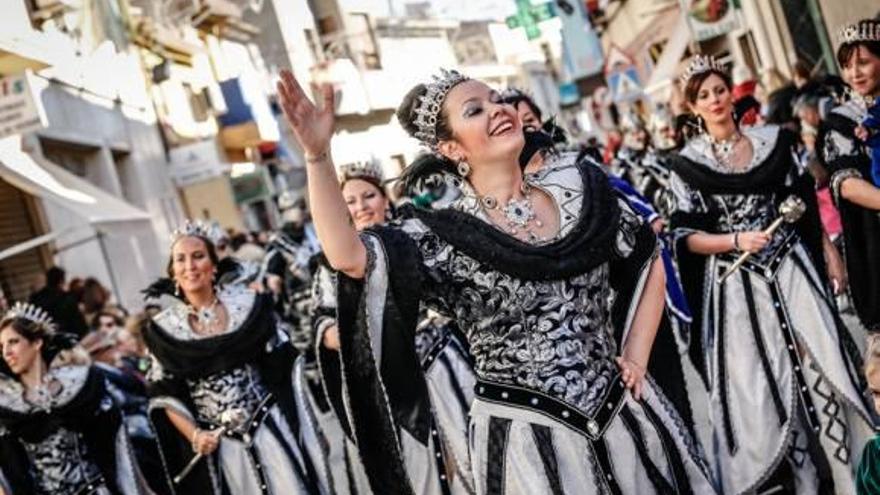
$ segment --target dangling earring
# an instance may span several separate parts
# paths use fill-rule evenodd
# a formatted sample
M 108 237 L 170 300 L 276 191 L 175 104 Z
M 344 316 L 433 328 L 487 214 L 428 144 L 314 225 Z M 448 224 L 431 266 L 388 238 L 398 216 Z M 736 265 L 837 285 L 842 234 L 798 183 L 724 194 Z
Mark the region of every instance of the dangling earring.
M 468 163 L 464 161 L 459 161 L 457 165 L 457 169 L 458 173 L 461 177 L 466 178 L 470 173 L 470 167 Z
M 180 286 L 178 281 L 177 283 L 176 279 L 174 283 L 175 287 L 174 294 L 177 298 L 178 297 L 180 296 Z
M 698 135 L 704 135 L 706 134 L 706 130 L 705 123 L 703 117 L 698 115 L 697 118 L 697 131 Z

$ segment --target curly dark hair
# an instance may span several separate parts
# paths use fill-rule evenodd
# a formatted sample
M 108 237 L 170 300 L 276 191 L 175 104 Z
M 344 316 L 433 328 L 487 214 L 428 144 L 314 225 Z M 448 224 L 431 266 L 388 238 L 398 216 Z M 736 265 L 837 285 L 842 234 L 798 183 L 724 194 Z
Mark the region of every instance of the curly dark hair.
M 418 84 L 407 93 L 396 111 L 396 115 L 399 122 L 406 132 L 414 138 L 419 129 L 415 122 L 417 115 L 415 111 L 420 103 L 419 98 L 425 95 L 428 87 L 424 84 Z M 437 119 L 435 131 L 438 141 L 448 140 L 452 138 L 453 134 L 448 120 L 448 116 L 445 111 L 441 109 Z

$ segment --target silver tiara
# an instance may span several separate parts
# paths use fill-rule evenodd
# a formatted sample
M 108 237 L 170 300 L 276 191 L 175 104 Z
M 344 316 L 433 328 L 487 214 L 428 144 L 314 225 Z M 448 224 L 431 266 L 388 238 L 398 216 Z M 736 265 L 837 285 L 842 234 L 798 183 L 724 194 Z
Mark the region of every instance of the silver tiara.
M 50 315 L 42 308 L 32 304 L 18 301 L 5 314 L 4 319 L 13 318 L 22 318 L 41 326 L 48 332 L 54 332 L 56 328 L 55 324 Z
M 501 99 L 505 101 L 509 99 L 520 99 L 525 98 L 532 99 L 533 96 L 528 91 L 515 87 L 511 86 L 504 90 L 500 93 Z
M 697 75 L 710 71 L 716 71 L 726 73 L 726 69 L 722 63 L 710 55 L 700 55 L 698 54 L 693 57 L 690 63 L 683 73 L 680 78 L 683 85 L 686 85 L 691 78 Z
M 880 22 L 871 20 L 868 20 L 848 25 L 842 28 L 838 33 L 838 37 L 841 44 L 871 41 L 880 41 Z
M 366 161 L 364 162 L 357 162 L 344 165 L 339 168 L 339 173 L 340 181 L 344 182 L 348 180 L 361 178 L 374 180 L 381 184 L 384 180 L 383 172 L 380 164 L 373 161 Z
M 469 80 L 468 77 L 454 70 L 440 69 L 440 75 L 433 75 L 433 82 L 426 84 L 426 90 L 424 95 L 418 97 L 419 103 L 415 111 L 417 116 L 414 122 L 418 129 L 414 134 L 415 137 L 432 148 L 437 145 L 436 127 L 443 103 L 450 90 L 459 83 Z
M 183 226 L 173 231 L 171 235 L 172 244 L 183 237 L 195 236 L 205 238 L 215 245 L 219 240 L 228 237 L 217 221 L 207 222 L 200 220 L 186 220 Z

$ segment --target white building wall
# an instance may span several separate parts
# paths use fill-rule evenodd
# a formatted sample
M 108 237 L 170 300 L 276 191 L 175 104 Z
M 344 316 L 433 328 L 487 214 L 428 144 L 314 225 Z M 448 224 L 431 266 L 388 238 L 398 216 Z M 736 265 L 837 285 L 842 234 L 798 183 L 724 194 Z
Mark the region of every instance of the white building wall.
M 162 141 L 138 56 L 134 50 L 120 52 L 111 41 L 95 43 L 90 39 L 74 40 L 48 26 L 42 31 L 31 30 L 29 20 L 18 20 L 19 29 L 49 48 L 45 54 L 51 65 L 33 77 L 35 98 L 43 105 L 48 120 L 46 128 L 26 136 L 30 154 L 43 154 L 42 142 L 59 154 L 67 148 L 88 150 L 89 154 L 83 179 L 149 214 L 151 219 L 106 223 L 96 227 L 103 232 L 109 260 L 107 264 L 94 236 L 98 230 L 77 214 L 48 201 L 40 201 L 49 230 L 60 231 L 73 227 L 74 231 L 58 239 L 54 244 L 57 263 L 67 269 L 70 277 L 94 276 L 109 288 L 114 288 L 122 304 L 136 311 L 142 304 L 141 290 L 165 269 L 169 233 L 180 223 L 182 210 L 175 190 L 168 176 Z M 9 31 L 4 31 L 0 36 L 15 36 Z

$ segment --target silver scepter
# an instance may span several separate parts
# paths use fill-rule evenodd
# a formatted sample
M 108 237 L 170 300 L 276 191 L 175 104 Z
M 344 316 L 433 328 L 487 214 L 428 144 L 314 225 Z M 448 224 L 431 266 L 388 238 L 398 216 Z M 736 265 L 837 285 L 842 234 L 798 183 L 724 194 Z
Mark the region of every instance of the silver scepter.
M 217 430 L 219 439 L 228 432 L 234 430 L 243 423 L 247 419 L 245 411 L 241 409 L 230 409 L 222 413 L 220 418 L 222 426 Z M 198 452 L 173 480 L 174 485 L 178 485 L 194 468 L 205 455 Z
M 771 237 L 780 226 L 784 223 L 792 224 L 799 220 L 806 210 L 806 206 L 804 202 L 796 196 L 792 195 L 785 199 L 779 207 L 779 217 L 775 219 L 773 223 L 762 232 Z M 720 285 L 753 255 L 749 252 L 745 252 L 728 268 L 722 276 L 717 279 L 717 283 Z

